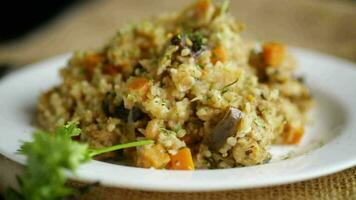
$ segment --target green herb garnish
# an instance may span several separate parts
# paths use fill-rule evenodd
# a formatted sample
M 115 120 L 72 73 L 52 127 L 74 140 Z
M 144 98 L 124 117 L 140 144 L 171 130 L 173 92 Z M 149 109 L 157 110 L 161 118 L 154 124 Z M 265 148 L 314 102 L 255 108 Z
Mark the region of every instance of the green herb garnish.
M 120 144 L 112 146 L 99 149 L 90 149 L 89 151 L 89 155 L 92 157 L 101 154 L 118 150 L 128 148 L 140 146 L 151 144 L 155 143 L 151 140 L 140 140 L 142 141 L 138 141 L 122 144 Z
M 176 132 L 174 131 L 163 128 L 159 128 L 159 131 L 165 135 L 168 136 L 176 135 Z
M 192 43 L 192 45 L 190 47 L 193 52 L 197 52 L 203 49 L 205 45 L 207 42 L 207 38 L 203 36 L 204 35 L 199 32 L 187 32 L 189 33 L 184 33 L 178 34 L 172 37 L 170 41 L 171 44 L 183 47 L 188 47 L 187 42 L 186 44 L 186 39 L 189 39 Z
M 42 131 L 35 131 L 33 134 L 33 141 L 29 142 L 24 142 L 20 148 L 19 152 L 27 157 L 27 164 L 24 170 L 24 174 L 18 177 L 19 189 L 18 191 L 12 188 L 6 190 L 5 196 L 7 200 L 57 200 L 68 196 L 76 192 L 74 190 L 65 186 L 67 179 L 66 172 L 68 171 L 73 172 L 82 164 L 91 160 L 93 156 L 125 148 L 140 146 L 148 144 L 153 144 L 153 140 L 145 140 L 111 146 L 99 149 L 90 149 L 87 144 L 80 143 L 71 139 L 74 136 L 78 136 L 81 132 L 76 123 L 69 123 L 60 127 L 55 132 L 55 134 Z
M 202 50 L 205 44 L 206 44 L 207 40 L 201 33 L 197 32 L 191 34 L 189 34 L 189 37 L 192 42 L 192 47 L 191 47 L 193 52 L 197 52 L 201 50 L 201 48 Z
M 260 118 L 256 118 L 254 121 L 255 124 L 260 127 L 265 128 L 265 124 L 263 122 Z
M 239 79 L 237 78 L 236 80 L 228 84 L 221 88 L 221 93 L 223 94 L 227 92 L 229 87 L 237 83 Z

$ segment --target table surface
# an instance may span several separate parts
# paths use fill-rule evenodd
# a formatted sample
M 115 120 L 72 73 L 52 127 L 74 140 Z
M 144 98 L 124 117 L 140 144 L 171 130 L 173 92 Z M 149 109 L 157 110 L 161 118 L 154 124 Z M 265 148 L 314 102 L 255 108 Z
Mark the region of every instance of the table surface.
M 294 1 L 276 0 L 232 0 L 231 12 L 238 20 L 247 24 L 247 30 L 243 36 L 247 38 L 254 38 L 260 40 L 276 40 L 291 45 L 315 50 L 351 60 L 356 62 L 356 2 L 341 0 L 298 0 Z M 46 25 L 36 30 L 19 40 L 0 45 L 0 62 L 5 63 L 11 63 L 20 66 L 62 53 L 80 49 L 99 48 L 112 36 L 119 27 L 128 22 L 132 22 L 159 13 L 163 10 L 169 12 L 189 2 L 188 0 L 172 1 L 150 0 L 132 0 L 108 1 L 92 1 L 75 5 Z M 182 200 L 191 199 L 254 199 L 258 200 L 279 199 L 356 199 L 356 167 L 331 175 L 312 180 L 291 184 L 265 188 L 218 192 L 194 193 L 169 193 L 149 192 L 112 188 L 96 187 L 81 199 L 158 199 L 178 199 Z M 0 183 L 13 183 L 13 173 L 20 172 L 20 166 L 0 156 Z

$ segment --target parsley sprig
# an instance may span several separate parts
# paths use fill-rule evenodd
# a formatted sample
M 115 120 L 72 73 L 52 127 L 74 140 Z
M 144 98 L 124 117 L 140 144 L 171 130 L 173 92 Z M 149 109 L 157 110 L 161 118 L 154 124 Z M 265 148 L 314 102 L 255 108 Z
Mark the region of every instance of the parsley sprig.
M 54 134 L 42 131 L 35 131 L 33 134 L 33 141 L 29 142 L 24 142 L 20 148 L 19 152 L 27 157 L 27 164 L 24 170 L 24 174 L 18 178 L 19 190 L 16 190 L 12 188 L 7 189 L 5 196 L 7 200 L 57 200 L 68 196 L 76 192 L 74 190 L 65 186 L 67 179 L 66 172 L 69 171 L 73 172 L 82 164 L 91 160 L 93 156 L 125 148 L 140 146 L 154 143 L 152 140 L 144 140 L 97 149 L 90 149 L 87 144 L 80 143 L 71 139 L 74 136 L 78 136 L 81 132 L 76 123 L 69 123 L 58 128 Z

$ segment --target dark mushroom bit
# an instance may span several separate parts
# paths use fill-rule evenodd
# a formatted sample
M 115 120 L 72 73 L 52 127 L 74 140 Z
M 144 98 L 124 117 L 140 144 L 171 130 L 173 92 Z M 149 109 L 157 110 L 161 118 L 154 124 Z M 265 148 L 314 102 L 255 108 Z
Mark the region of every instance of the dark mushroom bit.
M 127 122 L 131 111 L 132 122 L 133 121 L 134 122 L 145 118 L 149 116 L 148 115 L 142 111 L 139 107 L 135 106 L 130 110 L 125 108 L 124 103 L 122 102 L 116 106 L 113 102 L 116 95 L 115 93 L 107 93 L 103 101 L 102 108 L 102 109 L 104 113 L 107 117 L 112 117 L 121 119 Z
M 142 111 L 139 107 L 134 106 L 131 110 L 132 114 L 132 119 L 134 122 L 140 120 L 145 119 L 143 118 L 148 117 L 148 115 Z
M 234 136 L 236 133 L 237 127 L 242 117 L 242 112 L 238 109 L 234 107 L 229 107 L 224 116 L 217 124 L 214 128 L 210 134 L 208 139 L 209 145 L 212 150 L 218 151 L 225 143 L 228 137 Z
M 116 93 L 112 92 L 108 92 L 103 100 L 102 107 L 102 109 L 104 113 L 107 117 L 112 117 L 121 119 L 126 120 L 129 113 L 129 109 L 128 111 L 124 106 L 123 102 L 122 101 L 119 105 L 115 105 L 114 102 L 114 100 L 116 96 Z

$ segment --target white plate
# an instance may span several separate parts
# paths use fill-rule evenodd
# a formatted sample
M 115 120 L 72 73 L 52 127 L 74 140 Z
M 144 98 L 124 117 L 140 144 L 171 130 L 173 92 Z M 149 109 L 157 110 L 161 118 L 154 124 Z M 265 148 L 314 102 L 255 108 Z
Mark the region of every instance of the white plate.
M 299 72 L 306 78 L 307 83 L 316 99 L 316 106 L 312 112 L 315 121 L 313 125 L 308 128 L 301 144 L 296 146 L 278 146 L 272 147 L 273 160 L 269 163 L 264 165 L 240 168 L 219 170 L 174 171 L 166 170 L 152 170 L 121 166 L 97 161 L 93 161 L 80 167 L 73 178 L 88 181 L 99 181 L 104 185 L 127 188 L 162 191 L 205 191 L 235 189 L 258 187 L 289 183 L 313 178 L 336 172 L 356 165 L 356 65 L 333 57 L 294 48 L 293 52 L 300 62 Z M 58 69 L 64 65 L 69 55 L 62 55 L 27 67 L 8 76 L 0 81 L 0 125 L 1 129 L 0 140 L 0 153 L 13 160 L 22 163 L 26 162 L 24 157 L 15 153 L 23 140 L 29 140 L 31 131 L 35 129 L 32 125 L 36 101 L 39 94 L 59 82 Z

